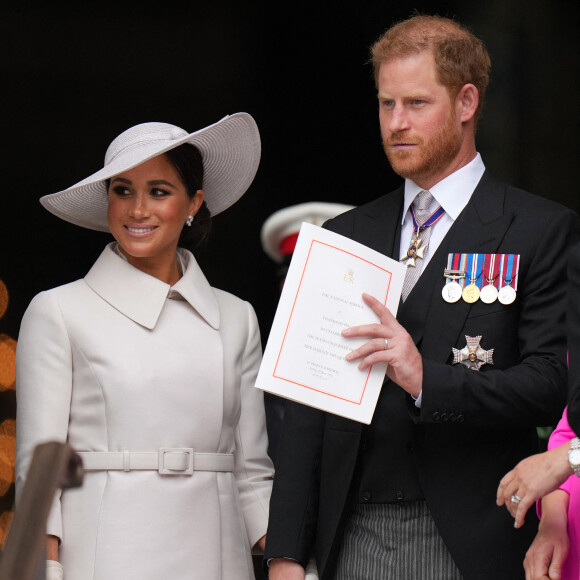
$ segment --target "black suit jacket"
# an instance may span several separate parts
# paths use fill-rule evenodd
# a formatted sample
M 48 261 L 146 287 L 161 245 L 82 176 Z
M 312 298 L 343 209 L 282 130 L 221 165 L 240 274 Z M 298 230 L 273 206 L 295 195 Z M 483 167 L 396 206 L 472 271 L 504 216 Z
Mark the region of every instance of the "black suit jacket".
M 565 318 L 566 306 L 566 267 L 569 244 L 578 237 L 578 216 L 567 208 L 503 184 L 486 171 L 469 202 L 440 245 L 396 316 L 417 343 L 423 358 L 424 372 L 421 410 L 406 394 L 396 412 L 404 415 L 412 425 L 414 458 L 423 492 L 438 528 L 465 580 L 512 580 L 524 577 L 522 561 L 538 525 L 533 510 L 527 515 L 525 528 L 515 531 L 510 514 L 495 505 L 495 493 L 501 477 L 523 458 L 538 451 L 535 426 L 556 424 L 562 413 L 567 395 Z M 340 543 L 342 525 L 348 516 L 361 452 L 362 424 L 287 401 L 270 510 L 266 557 L 291 557 L 305 565 L 314 552 L 322 579 L 331 579 Z M 452 253 L 520 253 L 518 296 L 512 305 L 457 302 L 449 305 L 441 297 L 447 254 Z M 396 191 L 335 218 L 325 226 L 398 260 L 403 187 Z M 482 347 L 494 350 L 494 366 L 486 365 L 478 372 L 452 364 L 452 347 L 465 347 L 465 335 L 483 335 Z M 400 388 L 386 380 L 383 389 Z M 397 465 L 384 465 L 384 469 L 397 469 Z
M 569 387 L 568 420 L 576 435 L 580 435 L 580 245 L 575 245 L 570 253 L 568 271 L 569 284 L 568 307 L 568 338 L 569 360 Z

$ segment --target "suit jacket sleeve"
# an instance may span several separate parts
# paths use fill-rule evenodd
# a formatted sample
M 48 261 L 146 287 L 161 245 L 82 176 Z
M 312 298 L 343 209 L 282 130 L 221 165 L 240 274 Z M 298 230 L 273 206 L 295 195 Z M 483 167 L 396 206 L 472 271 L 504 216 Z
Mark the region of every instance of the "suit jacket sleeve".
M 580 433 L 580 244 L 574 246 L 569 257 L 568 274 L 569 284 L 568 289 L 567 312 L 568 351 L 569 359 L 569 388 L 568 417 L 569 424 L 577 435 Z
M 316 533 L 318 509 L 320 456 L 324 423 L 324 413 L 314 408 L 286 400 L 284 410 L 284 419 L 280 436 L 280 449 L 284 451 L 278 454 L 270 509 L 265 560 L 282 557 L 293 558 L 305 568 L 311 556 Z

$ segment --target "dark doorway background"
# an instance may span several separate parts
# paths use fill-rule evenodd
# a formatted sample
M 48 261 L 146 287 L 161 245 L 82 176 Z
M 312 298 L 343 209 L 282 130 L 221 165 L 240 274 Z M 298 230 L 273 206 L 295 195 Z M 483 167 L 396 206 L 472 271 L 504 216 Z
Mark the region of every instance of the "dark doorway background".
M 9 290 L 10 300 L 6 314 L 0 320 L 0 332 L 16 339 L 23 312 L 36 292 L 82 277 L 110 239 L 108 235 L 77 228 L 47 213 L 38 202 L 39 197 L 68 187 L 100 168 L 109 141 L 126 128 L 143 121 L 165 121 L 192 131 L 240 110 L 253 114 L 260 128 L 263 148 L 261 165 L 254 183 L 241 201 L 214 221 L 214 233 L 207 250 L 198 258 L 210 282 L 251 302 L 257 311 L 265 342 L 279 294 L 274 265 L 263 252 L 259 240 L 262 223 L 271 213 L 285 206 L 308 201 L 330 201 L 358 205 L 394 188 L 400 180 L 390 169 L 381 148 L 371 67 L 367 63 L 369 46 L 386 27 L 416 10 L 458 18 L 485 41 L 493 59 L 492 79 L 478 134 L 478 147 L 488 168 L 503 180 L 578 210 L 578 137 L 580 126 L 580 65 L 578 43 L 579 10 L 575 2 L 490 0 L 486 2 L 393 2 L 383 1 L 319 3 L 260 2 L 152 2 L 44 3 L 35 8 L 13 5 L 2 9 L 2 160 L 4 185 L 0 207 L 0 278 Z M 4 398 L 3 416 L 13 414 L 13 406 Z
M 145 121 L 173 122 L 191 132 L 237 110 L 252 113 L 261 131 L 263 149 L 261 165 L 253 185 L 242 200 L 214 220 L 213 238 L 200 260 L 211 283 L 253 302 L 265 335 L 279 295 L 273 267 L 258 241 L 261 225 L 270 214 L 284 206 L 307 201 L 331 201 L 359 205 L 395 187 L 400 179 L 389 168 L 380 144 L 371 68 L 367 63 L 369 46 L 387 26 L 417 10 L 459 18 L 486 42 L 493 60 L 492 79 L 478 135 L 478 147 L 489 170 L 508 182 L 578 209 L 578 136 L 580 127 L 578 9 L 573 2 L 495 0 L 486 2 L 342 2 L 325 9 L 314 3 L 190 2 L 178 7 L 172 3 L 76 3 L 71 10 L 48 2 L 37 8 L 4 8 L 2 16 L 2 107 L 4 186 L 0 215 L 0 274 L 10 293 L 10 305 L 0 324 L 0 330 L 16 338 L 21 317 L 30 299 L 39 291 L 83 276 L 110 237 L 71 225 L 47 213 L 37 201 L 40 196 L 68 187 L 101 167 L 105 150 L 112 138 L 130 126 Z

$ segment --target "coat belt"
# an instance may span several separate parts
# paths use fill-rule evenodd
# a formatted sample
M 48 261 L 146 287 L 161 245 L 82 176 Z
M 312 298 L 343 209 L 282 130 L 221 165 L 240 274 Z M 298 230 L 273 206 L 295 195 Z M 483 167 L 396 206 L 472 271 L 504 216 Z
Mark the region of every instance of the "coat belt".
M 141 470 L 154 470 L 164 475 L 192 475 L 194 471 L 232 472 L 234 468 L 234 458 L 233 454 L 194 452 L 193 448 L 171 448 L 163 447 L 155 452 L 133 452 L 129 451 L 109 452 L 79 452 L 85 471 L 118 470 L 124 471 Z

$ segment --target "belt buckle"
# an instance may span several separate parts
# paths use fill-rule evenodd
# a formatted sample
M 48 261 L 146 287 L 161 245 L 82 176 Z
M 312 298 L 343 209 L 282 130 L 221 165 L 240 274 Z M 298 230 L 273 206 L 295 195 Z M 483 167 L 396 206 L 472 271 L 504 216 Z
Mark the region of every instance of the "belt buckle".
M 159 474 L 172 475 L 193 475 L 193 466 L 194 452 L 193 448 L 178 448 L 160 447 L 158 454 L 158 470 Z M 188 454 L 188 467 L 184 470 L 179 470 L 179 471 L 166 468 L 164 460 L 166 453 L 173 453 L 175 452 L 179 452 Z

